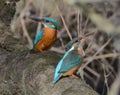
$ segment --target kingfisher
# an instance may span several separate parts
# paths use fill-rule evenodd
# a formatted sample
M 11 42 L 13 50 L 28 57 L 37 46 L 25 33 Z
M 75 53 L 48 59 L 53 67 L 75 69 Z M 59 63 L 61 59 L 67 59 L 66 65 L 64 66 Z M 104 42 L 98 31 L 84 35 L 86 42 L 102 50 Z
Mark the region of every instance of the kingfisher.
M 43 29 L 42 27 L 38 33 L 37 33 L 34 41 L 33 46 L 30 50 L 41 51 L 39 52 L 43 51 L 48 50 L 55 42 L 57 38 L 57 32 L 58 26 L 58 22 L 52 18 L 48 17 L 38 18 L 30 17 L 30 19 L 31 19 L 38 22 L 42 21 L 43 23 L 42 22 L 43 26 Z
M 77 40 L 76 38 L 73 42 L 73 40 L 69 42 L 69 46 L 70 48 L 64 55 L 60 61 L 59 61 L 55 71 L 55 73 L 53 81 L 54 84 L 57 83 L 57 82 L 61 77 L 70 76 L 74 78 L 78 78 L 75 74 L 75 73 L 81 65 L 83 58 L 85 55 L 85 53 L 83 49 L 83 44 L 85 40 L 86 39 L 82 39 L 78 42 L 75 41 Z

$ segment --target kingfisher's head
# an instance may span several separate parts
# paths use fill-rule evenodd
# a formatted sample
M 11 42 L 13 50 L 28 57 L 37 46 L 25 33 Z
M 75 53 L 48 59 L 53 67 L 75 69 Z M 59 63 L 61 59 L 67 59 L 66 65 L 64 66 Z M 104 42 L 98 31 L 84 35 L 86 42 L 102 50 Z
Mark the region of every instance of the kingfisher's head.
M 67 44 L 65 48 L 67 52 L 67 50 L 68 50 L 77 43 L 81 43 L 82 46 L 84 42 L 95 33 L 92 33 L 94 32 L 83 35 L 85 36 L 78 37 L 73 39 Z
M 44 26 L 45 27 L 58 29 L 58 22 L 52 18 L 48 17 L 38 18 L 30 17 L 30 19 L 31 19 L 38 22 L 42 21 L 42 23 Z
M 77 53 L 80 54 L 83 58 L 85 55 L 85 53 L 83 49 L 84 44 L 85 40 L 86 39 L 82 39 L 76 42 L 73 42 L 73 40 L 72 41 L 72 43 L 70 40 L 69 44 L 71 42 L 71 46 L 72 47 L 68 47 L 71 48 L 67 50 L 69 51 L 73 51 L 72 50 L 79 52 Z M 74 41 L 78 40 L 77 39 L 75 40 L 74 38 Z
M 48 23 L 43 24 L 47 26 L 45 27 L 51 27 L 57 29 L 58 29 L 58 22 L 52 18 L 48 17 L 43 17 L 43 19 Z
M 66 51 L 70 49 L 74 43 L 78 42 L 78 38 L 75 38 L 69 42 L 65 48 Z
M 84 38 L 79 41 L 80 42 L 73 43 L 72 48 L 73 46 L 74 50 L 78 50 L 78 52 L 81 56 L 85 56 L 85 53 L 83 47 L 84 47 L 85 39 Z

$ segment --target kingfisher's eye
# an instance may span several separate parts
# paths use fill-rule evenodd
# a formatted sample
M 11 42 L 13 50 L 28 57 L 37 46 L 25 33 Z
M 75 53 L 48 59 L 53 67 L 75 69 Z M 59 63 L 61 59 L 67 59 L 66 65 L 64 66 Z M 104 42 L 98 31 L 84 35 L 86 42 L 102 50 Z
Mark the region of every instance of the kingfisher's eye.
M 49 21 L 47 20 L 44 22 L 49 23 Z

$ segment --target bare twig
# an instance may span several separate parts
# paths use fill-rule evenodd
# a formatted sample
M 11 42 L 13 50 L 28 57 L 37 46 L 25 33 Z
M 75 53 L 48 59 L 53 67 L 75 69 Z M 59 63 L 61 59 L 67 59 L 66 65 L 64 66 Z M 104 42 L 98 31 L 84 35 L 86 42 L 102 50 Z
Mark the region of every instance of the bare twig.
M 89 16 L 88 16 L 85 22 L 84 28 L 83 31 L 83 35 L 85 33 L 87 25 L 89 20 Z
M 64 50 L 59 48 L 53 47 L 49 50 L 62 54 L 66 53 L 65 52 Z
M 84 75 L 91 81 L 95 81 L 95 79 L 87 73 L 85 71 Z
M 59 38 L 63 48 L 65 49 L 65 47 L 62 37 Z
M 97 29 L 95 30 L 93 31 L 95 31 L 93 35 L 93 37 L 88 45 L 88 47 L 86 48 L 86 52 L 88 50 L 94 41 L 94 39 L 93 39 L 96 33 L 97 33 Z
M 22 14 L 20 19 L 23 31 L 23 36 L 27 38 L 29 45 L 30 49 L 31 48 L 33 44 L 31 39 L 27 31 L 27 28 L 26 28 L 24 20 Z
M 94 57 L 104 49 L 109 43 L 112 39 L 111 37 L 103 46 L 99 49 L 98 50 L 92 57 L 93 58 L 89 59 L 90 60 L 86 62 L 81 68 L 84 69 L 92 60 L 93 62 Z
M 88 61 L 89 59 L 93 58 L 93 60 L 96 60 L 106 58 L 114 57 L 115 58 L 119 56 L 120 56 L 120 53 L 108 53 L 110 54 L 105 54 L 97 56 L 93 57 L 95 58 L 91 57 L 88 57 L 84 59 L 84 61 Z
M 82 34 L 82 26 L 83 16 L 81 11 L 80 18 L 80 26 L 79 24 L 80 29 L 79 34 L 79 38 Z
M 29 35 L 26 27 L 25 24 L 23 17 L 26 15 L 24 15 L 25 13 L 25 9 L 26 11 L 28 7 L 32 1 L 33 0 L 31 0 L 28 2 L 27 3 L 25 7 L 20 14 L 20 21 L 22 26 L 23 32 L 23 36 L 27 38 L 29 45 L 30 49 L 31 48 L 33 44 L 32 41 L 32 40 Z
M 42 5 L 40 11 L 39 17 L 42 17 L 43 15 L 43 10 L 44 4 L 44 0 L 42 0 Z M 38 33 L 41 27 L 41 23 L 38 23 L 38 25 L 36 35 Z
M 78 9 L 77 12 L 77 29 L 78 37 L 79 39 L 80 31 L 80 13 Z
M 100 78 L 100 74 L 98 73 L 92 69 L 90 67 L 86 66 L 86 70 L 87 70 L 97 77 L 98 78 Z
M 71 41 L 72 39 L 72 37 L 68 28 L 62 15 L 59 9 L 58 5 L 57 4 L 57 9 L 59 13 L 64 25 L 66 29 L 68 35 L 70 39 Z
M 108 77 L 106 73 L 106 68 L 104 64 L 102 64 L 104 73 L 104 82 L 106 86 L 107 90 L 108 93 L 109 91 L 108 81 L 107 77 Z

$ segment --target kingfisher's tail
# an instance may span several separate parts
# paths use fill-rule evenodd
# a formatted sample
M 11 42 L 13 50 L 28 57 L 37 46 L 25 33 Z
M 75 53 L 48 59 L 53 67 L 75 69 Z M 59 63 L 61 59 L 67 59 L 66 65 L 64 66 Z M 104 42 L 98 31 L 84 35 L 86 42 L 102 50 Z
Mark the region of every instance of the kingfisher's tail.
M 64 58 L 68 55 L 69 51 L 67 51 L 63 57 L 59 62 L 56 68 L 54 78 L 53 82 L 54 84 L 59 80 L 62 75 L 62 73 L 60 71 L 61 68 L 63 63 Z
M 34 44 L 29 50 L 32 51 L 34 50 L 35 46 Z
M 33 47 L 28 50 L 33 51 Z
M 61 68 L 63 60 L 60 60 L 60 61 L 57 66 L 55 72 L 54 78 L 53 82 L 54 84 L 58 81 L 62 74 L 59 72 Z
M 62 75 L 63 74 L 58 73 L 60 74 L 57 74 L 57 76 L 54 76 L 54 78 L 53 83 L 56 84 L 58 80 L 59 80 Z
M 34 44 L 29 50 L 30 53 L 36 53 L 36 50 L 34 48 Z

